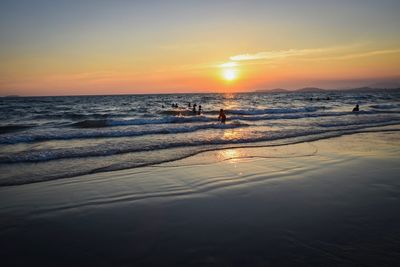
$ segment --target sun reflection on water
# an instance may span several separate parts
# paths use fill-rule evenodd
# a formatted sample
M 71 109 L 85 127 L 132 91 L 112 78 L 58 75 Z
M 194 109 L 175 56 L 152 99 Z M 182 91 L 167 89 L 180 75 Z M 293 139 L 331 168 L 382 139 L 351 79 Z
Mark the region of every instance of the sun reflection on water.
M 226 110 L 239 109 L 241 104 L 239 100 L 237 98 L 237 94 L 233 93 L 226 93 L 223 95 L 222 104 L 223 108 Z
M 233 140 L 240 139 L 245 136 L 244 135 L 242 131 L 238 130 L 225 130 L 223 134 L 223 139 L 226 140 Z

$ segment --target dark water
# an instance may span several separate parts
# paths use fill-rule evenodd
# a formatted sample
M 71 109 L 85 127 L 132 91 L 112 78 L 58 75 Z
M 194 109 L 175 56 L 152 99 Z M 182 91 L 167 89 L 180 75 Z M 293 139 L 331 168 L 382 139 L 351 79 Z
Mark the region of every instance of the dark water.
M 207 150 L 236 146 L 263 144 L 291 143 L 362 131 L 375 127 L 400 124 L 400 93 L 398 90 L 369 93 L 339 92 L 274 94 L 249 93 L 245 94 L 189 94 L 49 97 L 0 98 L 0 185 L 14 185 L 74 176 L 83 174 L 149 165 L 186 157 Z M 202 115 L 194 115 L 188 106 L 188 102 L 202 104 Z M 228 118 L 225 125 L 218 123 L 217 119 L 219 108 L 225 109 Z M 350 112 L 356 103 L 360 105 L 360 112 L 356 113 Z M 180 107 L 172 108 L 171 103 L 177 103 Z

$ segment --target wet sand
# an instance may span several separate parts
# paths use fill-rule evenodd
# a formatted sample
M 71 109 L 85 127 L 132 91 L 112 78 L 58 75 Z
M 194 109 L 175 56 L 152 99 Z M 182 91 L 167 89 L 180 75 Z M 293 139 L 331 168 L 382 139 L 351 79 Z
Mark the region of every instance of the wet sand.
M 382 132 L 357 134 L 306 143 L 274 147 L 229 149 L 203 153 L 186 159 L 150 167 L 103 173 L 39 183 L 0 188 L 0 253 L 2 266 L 393 266 L 400 265 L 400 132 Z

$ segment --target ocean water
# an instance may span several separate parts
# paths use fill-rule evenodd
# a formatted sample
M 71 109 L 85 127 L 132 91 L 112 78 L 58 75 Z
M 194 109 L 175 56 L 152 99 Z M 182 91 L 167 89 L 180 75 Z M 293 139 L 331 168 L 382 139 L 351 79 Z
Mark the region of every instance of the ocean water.
M 0 98 L 0 186 L 15 185 L 77 176 L 85 174 L 145 166 L 181 159 L 205 151 L 230 147 L 255 146 L 267 146 L 303 142 L 346 134 L 369 131 L 378 131 L 381 126 L 400 125 L 400 90 L 389 90 L 364 93 L 346 92 L 302 93 L 281 93 L 277 94 L 257 93 L 225 94 L 181 94 L 145 95 L 38 97 Z M 188 106 L 188 102 L 202 105 L 203 112 L 199 115 L 193 113 Z M 220 124 L 217 119 L 220 107 L 225 110 L 227 117 L 226 124 Z M 351 110 L 356 104 L 360 104 L 360 111 L 355 113 Z M 171 103 L 177 103 L 179 107 L 173 108 Z

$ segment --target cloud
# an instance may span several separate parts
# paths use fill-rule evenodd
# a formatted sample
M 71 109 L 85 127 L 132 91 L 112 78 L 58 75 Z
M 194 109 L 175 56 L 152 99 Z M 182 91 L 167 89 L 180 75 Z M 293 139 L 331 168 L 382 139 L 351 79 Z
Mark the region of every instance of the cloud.
M 239 65 L 237 62 L 236 62 L 229 62 L 221 64 L 218 66 L 222 68 L 235 67 Z
M 243 54 L 237 55 L 230 57 L 230 60 L 235 61 L 261 60 L 276 59 L 289 57 L 294 56 L 302 56 L 317 53 L 328 51 L 333 49 L 331 48 L 325 48 L 323 49 L 292 49 L 286 50 L 270 51 L 266 51 L 260 52 L 253 54 Z
M 279 50 L 265 51 L 249 54 L 250 53 L 235 55 L 230 57 L 230 60 L 234 62 L 243 61 L 260 61 L 263 65 L 267 60 L 269 63 L 272 61 L 290 57 L 297 57 L 303 60 L 344 60 L 356 58 L 368 57 L 372 56 L 396 53 L 400 53 L 400 49 L 391 49 L 373 50 L 358 52 L 361 50 L 360 45 L 351 45 L 347 46 L 342 46 L 321 48 L 305 49 L 297 49 Z M 359 51 L 354 52 L 355 47 Z
M 338 55 L 325 57 L 310 59 L 308 60 L 344 60 L 358 58 L 368 57 L 372 56 L 389 54 L 400 53 L 400 49 L 389 49 L 385 50 L 374 50 L 365 52 L 357 53 L 353 53 Z

